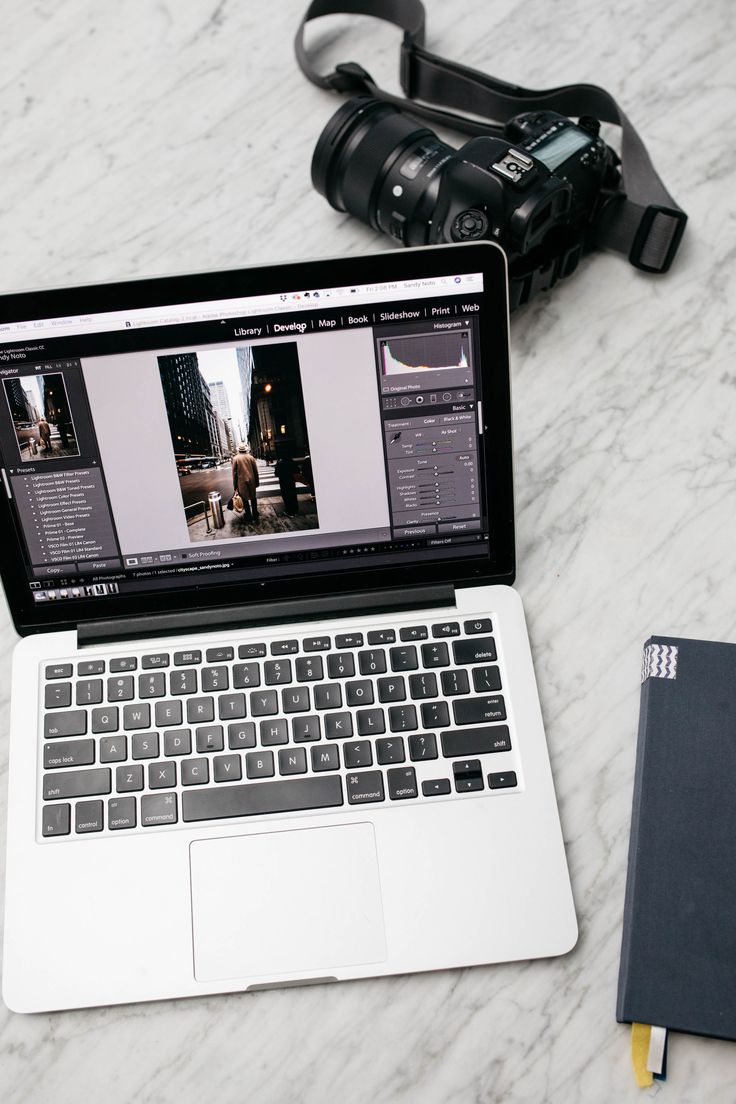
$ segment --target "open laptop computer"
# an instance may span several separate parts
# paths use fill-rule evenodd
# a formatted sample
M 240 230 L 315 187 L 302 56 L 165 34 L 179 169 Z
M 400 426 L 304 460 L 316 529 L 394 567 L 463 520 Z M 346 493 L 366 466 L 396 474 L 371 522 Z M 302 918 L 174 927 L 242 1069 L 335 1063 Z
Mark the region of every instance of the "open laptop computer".
M 2 297 L 0 303 L 1 572 L 20 641 L 13 666 L 3 995 L 12 1010 L 40 1011 L 452 967 L 561 954 L 574 946 L 577 928 L 523 612 L 515 590 L 506 271 L 501 249 L 486 243 Z M 46 955 L 49 938 L 63 953 Z

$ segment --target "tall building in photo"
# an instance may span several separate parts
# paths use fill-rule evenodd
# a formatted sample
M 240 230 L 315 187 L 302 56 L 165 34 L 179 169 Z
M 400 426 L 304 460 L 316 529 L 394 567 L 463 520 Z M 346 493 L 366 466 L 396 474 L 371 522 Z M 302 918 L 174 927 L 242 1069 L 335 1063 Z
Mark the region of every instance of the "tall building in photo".
M 178 459 L 193 455 L 222 457 L 222 451 L 215 413 L 209 388 L 199 371 L 197 353 L 185 353 L 157 357 L 174 452 Z
M 254 367 L 254 350 L 250 345 L 236 349 L 236 353 L 240 380 L 242 401 L 242 422 L 239 427 L 242 432 L 242 442 L 250 440 L 250 429 L 251 415 L 250 400 Z
M 268 346 L 260 346 L 253 349 L 254 364 L 251 381 L 249 442 L 255 456 L 268 460 L 274 460 L 281 456 L 302 457 L 310 453 L 305 412 L 296 344 L 290 342 Z
M 220 416 L 224 421 L 232 416 L 226 388 L 223 381 L 208 382 L 209 390 L 213 408 Z
M 15 423 L 23 423 L 38 420 L 33 414 L 33 405 L 30 399 L 30 392 L 23 389 L 21 378 L 15 378 L 5 379 L 5 387 L 12 418 Z

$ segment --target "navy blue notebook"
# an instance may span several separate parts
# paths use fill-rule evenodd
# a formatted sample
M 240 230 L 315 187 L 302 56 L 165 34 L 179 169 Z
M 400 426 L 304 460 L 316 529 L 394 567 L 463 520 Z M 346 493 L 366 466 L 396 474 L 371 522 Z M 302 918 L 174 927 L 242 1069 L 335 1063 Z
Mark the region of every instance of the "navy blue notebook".
M 617 1009 L 618 1022 L 642 1022 L 684 1032 L 736 1040 L 736 645 L 666 637 L 651 637 L 644 649 L 639 727 Z

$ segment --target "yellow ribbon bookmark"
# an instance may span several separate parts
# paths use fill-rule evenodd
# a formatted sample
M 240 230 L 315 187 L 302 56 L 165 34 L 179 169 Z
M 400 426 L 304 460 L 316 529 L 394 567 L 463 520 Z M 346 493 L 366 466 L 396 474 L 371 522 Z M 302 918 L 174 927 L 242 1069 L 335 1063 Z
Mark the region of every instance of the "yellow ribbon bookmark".
M 653 1074 L 647 1069 L 651 1032 L 651 1025 L 638 1023 L 632 1023 L 631 1038 L 631 1053 L 632 1063 L 638 1086 L 643 1087 L 649 1087 L 653 1085 Z

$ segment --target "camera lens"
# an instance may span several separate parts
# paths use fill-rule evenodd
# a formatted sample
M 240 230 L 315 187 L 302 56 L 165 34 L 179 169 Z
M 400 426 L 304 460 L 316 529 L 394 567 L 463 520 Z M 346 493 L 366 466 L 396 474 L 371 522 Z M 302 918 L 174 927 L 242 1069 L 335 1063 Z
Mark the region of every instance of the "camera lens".
M 312 180 L 315 187 L 335 209 L 348 212 L 374 228 L 388 234 L 407 245 L 426 244 L 431 238 L 432 214 L 436 200 L 442 166 L 456 152 L 426 128 L 419 125 L 393 105 L 367 96 L 356 96 L 343 105 L 328 122 L 319 139 L 312 159 Z

